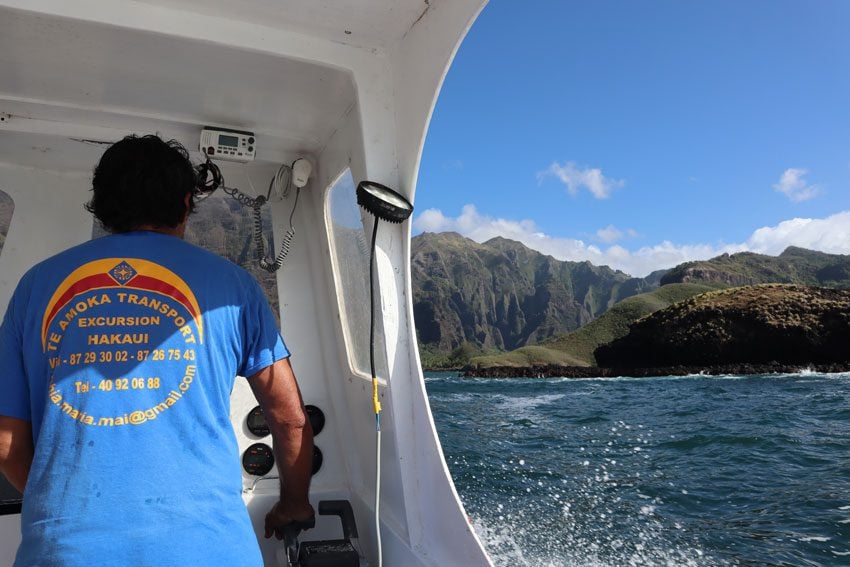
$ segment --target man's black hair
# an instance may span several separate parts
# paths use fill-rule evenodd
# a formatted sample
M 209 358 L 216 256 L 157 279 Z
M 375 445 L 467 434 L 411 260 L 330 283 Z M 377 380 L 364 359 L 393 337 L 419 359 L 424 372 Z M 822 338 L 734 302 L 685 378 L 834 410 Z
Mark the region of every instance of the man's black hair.
M 92 183 L 93 197 L 85 206 L 101 223 L 106 230 L 115 233 L 128 232 L 144 226 L 176 228 L 187 214 L 185 196 L 190 195 L 188 212 L 193 212 L 196 181 L 196 172 L 189 158 L 187 150 L 176 140 L 164 141 L 156 135 L 135 136 L 131 135 L 110 146 L 104 153 L 95 169 Z

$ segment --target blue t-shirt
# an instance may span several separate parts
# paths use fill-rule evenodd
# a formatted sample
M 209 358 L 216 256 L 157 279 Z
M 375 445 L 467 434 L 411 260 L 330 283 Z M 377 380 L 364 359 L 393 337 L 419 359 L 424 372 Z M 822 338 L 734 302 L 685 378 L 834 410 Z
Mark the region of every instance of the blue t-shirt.
M 134 232 L 100 238 L 73 248 L 35 266 L 21 280 L 10 303 L 0 333 L 0 414 L 31 421 L 36 451 L 23 498 L 22 538 L 15 565 L 263 565 L 256 537 L 241 497 L 241 475 L 236 438 L 229 419 L 230 395 L 236 375 L 250 376 L 288 355 L 267 302 L 255 280 L 238 266 L 177 238 L 154 232 Z

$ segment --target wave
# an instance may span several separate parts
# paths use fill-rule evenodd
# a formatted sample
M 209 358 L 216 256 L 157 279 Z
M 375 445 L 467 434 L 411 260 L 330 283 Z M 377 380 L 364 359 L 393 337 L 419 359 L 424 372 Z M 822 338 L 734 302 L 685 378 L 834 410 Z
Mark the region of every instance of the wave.
M 437 382 L 453 382 L 459 380 L 466 382 L 480 384 L 518 384 L 533 383 L 540 384 L 544 383 L 552 384 L 592 382 L 608 382 L 666 380 L 692 380 L 696 379 L 709 380 L 746 380 L 755 378 L 764 379 L 786 379 L 790 378 L 823 379 L 850 379 L 850 372 L 823 373 L 808 369 L 804 369 L 798 372 L 790 373 L 758 374 L 747 375 L 739 374 L 724 374 L 714 375 L 703 372 L 684 375 L 668 375 L 644 377 L 627 375 L 612 377 L 546 377 L 540 378 L 528 376 L 524 377 L 464 377 L 458 374 L 451 376 L 432 376 L 426 374 L 425 379 L 426 383 Z
M 565 397 L 565 394 L 544 394 L 533 396 L 521 396 L 517 397 L 504 394 L 497 394 L 493 396 L 494 406 L 494 411 L 503 411 L 518 419 L 532 421 L 540 418 L 539 411 L 542 407 L 551 405 Z
M 845 529 L 850 521 L 850 480 L 843 474 L 850 445 L 844 425 L 849 423 L 850 374 L 821 375 L 802 373 L 786 376 L 709 376 L 609 379 L 453 378 L 429 387 L 444 452 L 462 501 L 496 566 L 561 565 L 565 566 L 786 564 L 841 563 L 850 555 Z
M 706 555 L 702 549 L 668 540 L 662 528 L 646 520 L 640 522 L 627 520 L 616 530 L 586 530 L 569 522 L 570 508 L 568 503 L 562 508 L 560 525 L 552 526 L 542 517 L 538 519 L 506 515 L 502 512 L 490 517 L 472 517 L 472 524 L 496 567 L 618 567 L 622 565 L 642 566 L 659 565 L 694 566 L 710 566 L 723 564 Z M 540 534 L 548 534 L 546 541 L 539 541 Z M 529 545 L 529 540 L 535 541 L 537 545 Z
M 662 442 L 658 447 L 677 450 L 690 450 L 714 445 L 731 446 L 740 446 L 744 447 L 753 446 L 765 446 L 769 445 L 768 441 L 763 437 L 751 435 L 694 435 L 685 438 Z

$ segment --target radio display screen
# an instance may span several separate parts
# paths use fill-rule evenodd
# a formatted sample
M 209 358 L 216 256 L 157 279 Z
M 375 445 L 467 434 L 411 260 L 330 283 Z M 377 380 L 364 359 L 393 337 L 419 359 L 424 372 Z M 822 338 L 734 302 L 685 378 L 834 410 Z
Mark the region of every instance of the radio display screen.
M 223 135 L 219 135 L 219 145 L 232 147 L 237 149 L 238 145 L 238 137 L 232 136 Z

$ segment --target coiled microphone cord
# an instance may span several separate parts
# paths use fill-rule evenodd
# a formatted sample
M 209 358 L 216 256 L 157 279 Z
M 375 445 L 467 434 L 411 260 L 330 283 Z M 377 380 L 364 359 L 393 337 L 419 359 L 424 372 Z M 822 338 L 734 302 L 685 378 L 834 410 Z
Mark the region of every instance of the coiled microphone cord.
M 295 235 L 295 230 L 292 224 L 292 216 L 297 205 L 297 199 L 300 192 L 300 188 L 296 193 L 296 202 L 292 210 L 290 217 L 290 225 L 288 229 L 285 233 L 278 253 L 273 262 L 269 262 L 265 254 L 265 241 L 263 237 L 263 229 L 261 205 L 253 206 L 255 255 L 261 268 L 269 272 L 274 272 L 280 269 L 290 251 Z M 261 195 L 258 199 L 265 200 Z
M 283 198 L 289 197 L 291 186 L 291 166 L 282 165 L 270 182 L 267 195 L 254 197 L 244 193 L 237 188 L 227 187 L 219 167 L 207 157 L 206 161 L 197 167 L 196 176 L 195 196 L 199 201 L 207 198 L 220 187 L 228 195 L 244 207 L 253 208 L 253 239 L 255 246 L 255 256 L 261 268 L 267 272 L 274 273 L 282 267 L 291 249 L 295 234 L 293 219 L 300 195 L 300 187 L 296 187 L 295 199 L 289 218 L 289 227 L 285 233 L 277 256 L 271 262 L 266 256 L 265 238 L 263 232 L 262 207 L 268 202 L 274 186 L 283 184 L 284 174 L 289 173 L 286 184 L 280 193 Z M 248 175 L 249 184 L 253 186 Z

